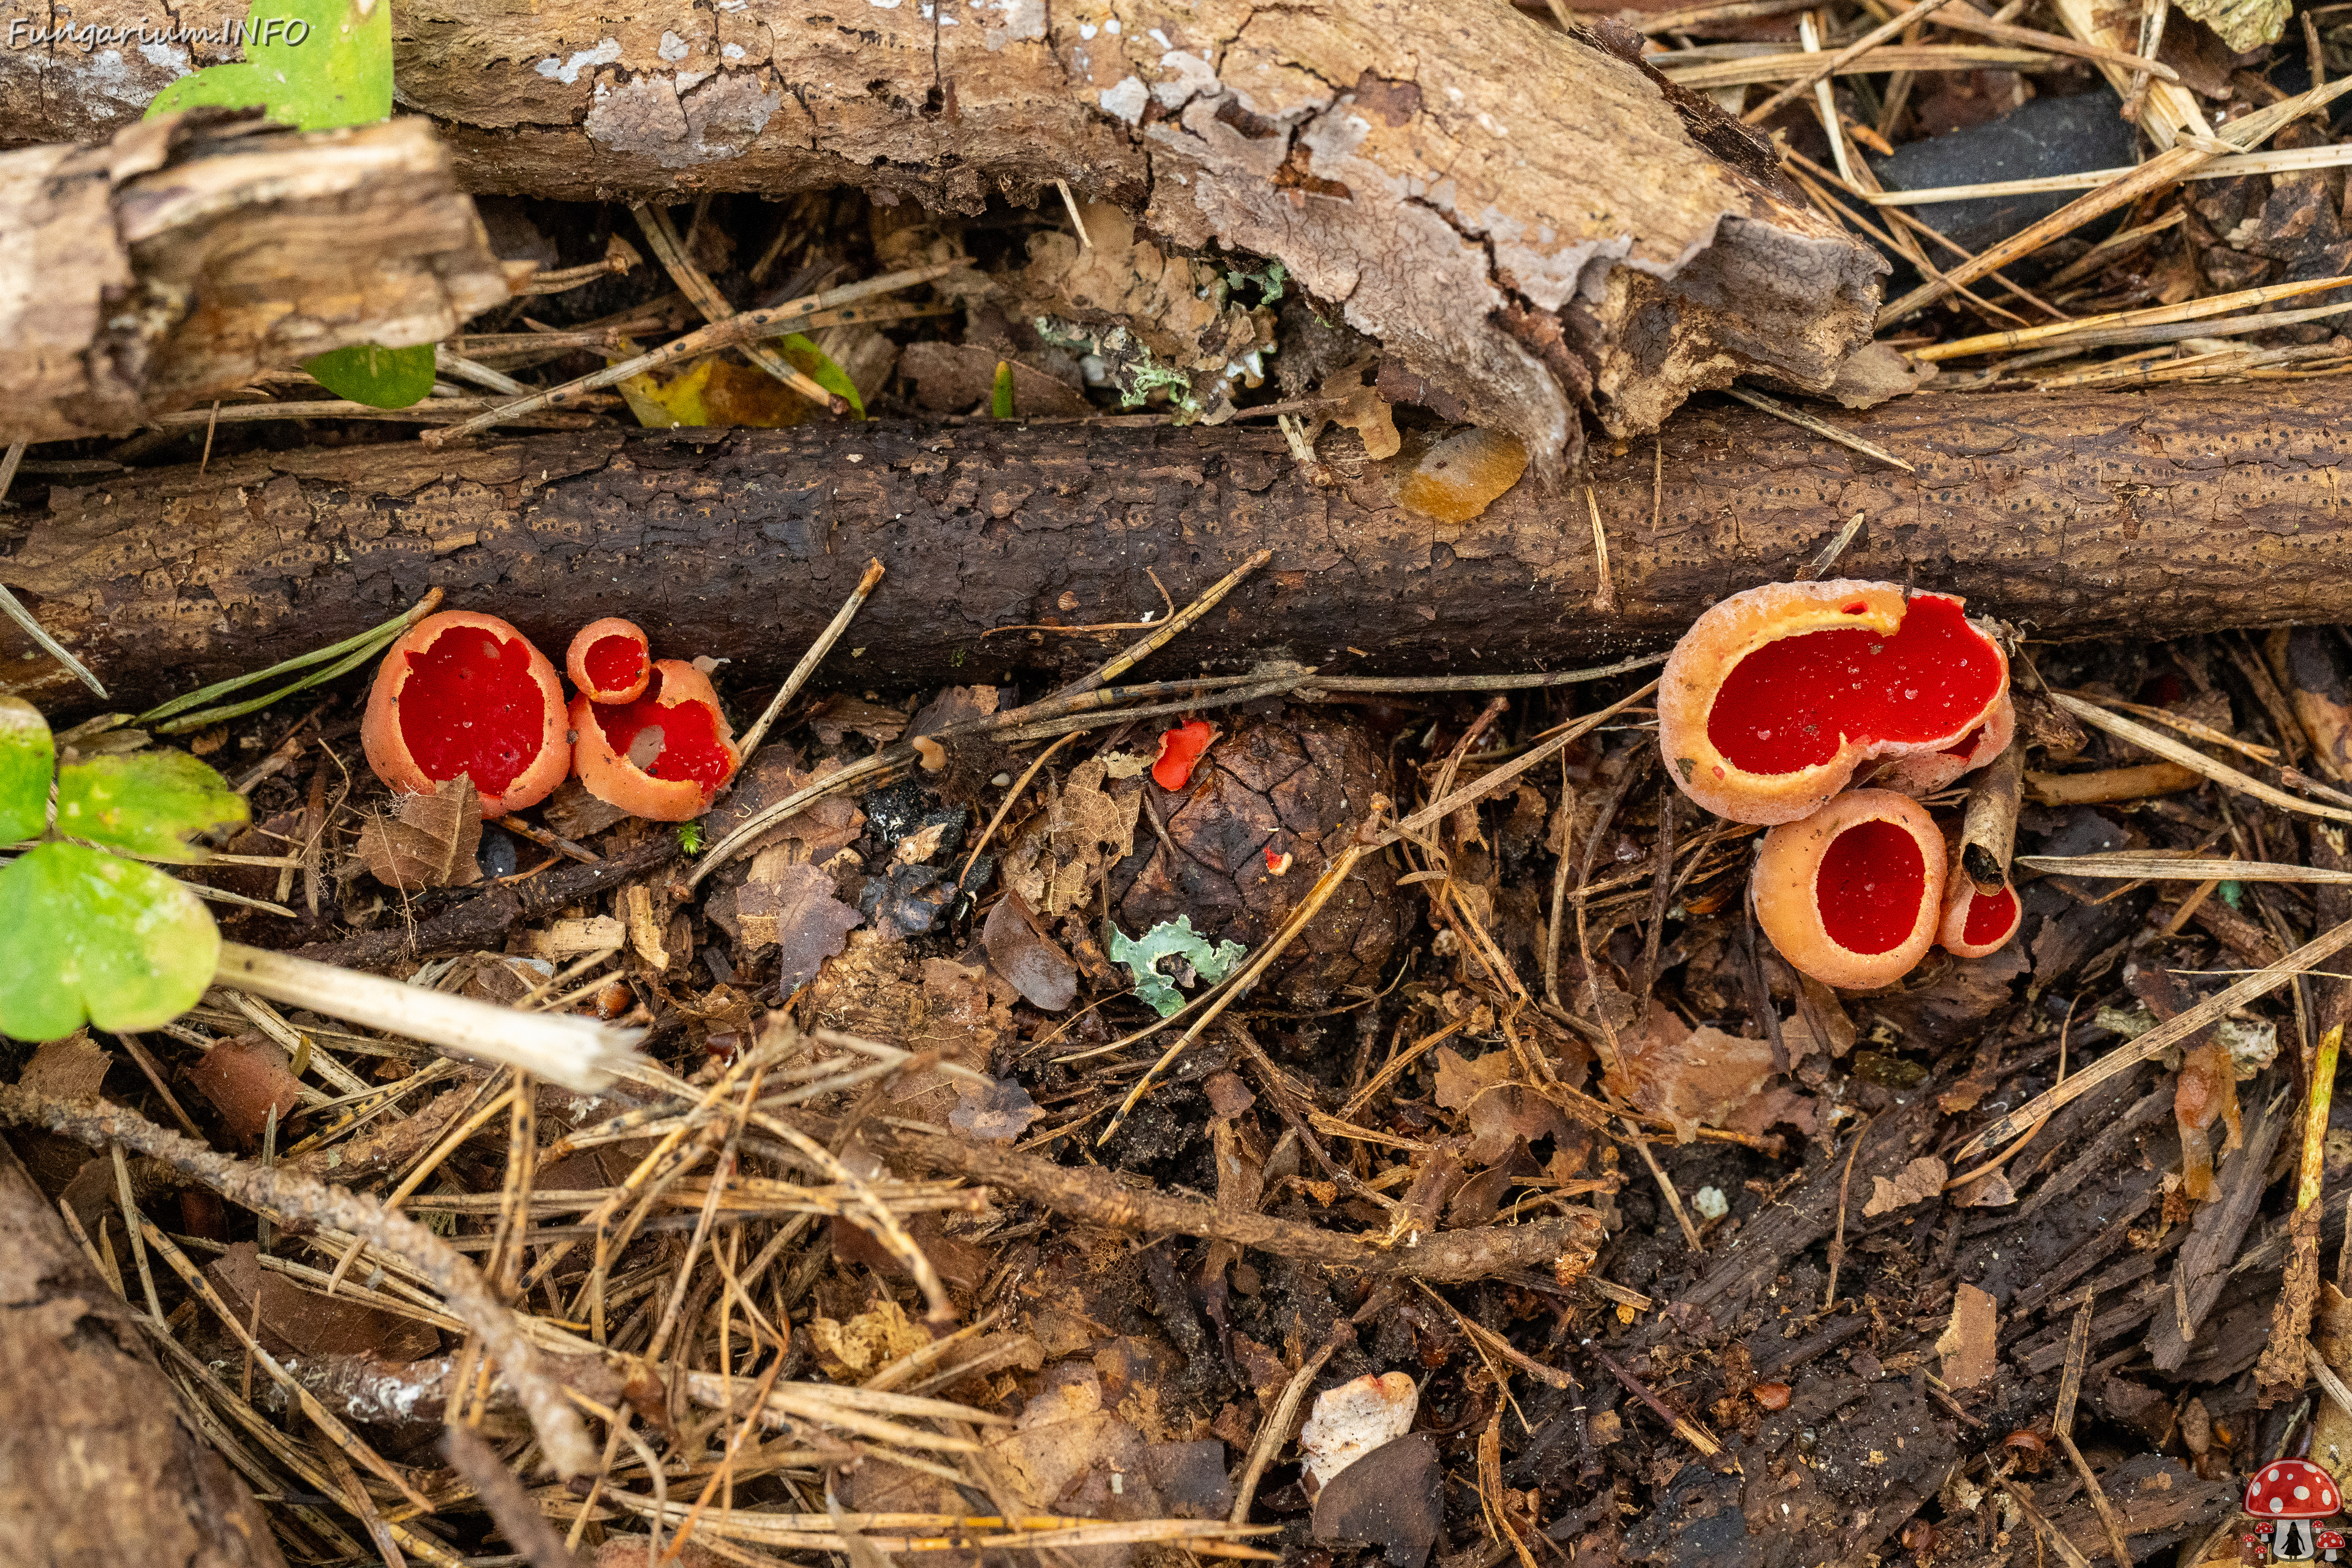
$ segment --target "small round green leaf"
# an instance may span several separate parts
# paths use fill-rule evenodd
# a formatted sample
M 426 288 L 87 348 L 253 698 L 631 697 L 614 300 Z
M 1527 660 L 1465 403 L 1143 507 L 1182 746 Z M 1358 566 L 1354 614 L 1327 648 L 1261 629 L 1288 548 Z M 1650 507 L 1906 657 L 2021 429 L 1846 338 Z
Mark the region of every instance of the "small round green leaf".
M 14 843 L 39 837 L 45 829 L 48 790 L 54 768 L 54 748 L 49 730 L 38 710 L 21 699 L 0 694 L 0 844 Z
M 217 965 L 220 939 L 211 914 L 186 888 L 162 871 L 80 846 L 50 841 L 0 868 L 0 1033 L 33 1041 L 61 1037 L 89 1022 L 106 1031 L 152 1029 L 185 1012 L 201 997 Z
M 205 852 L 184 842 L 187 834 L 248 820 L 248 805 L 213 768 L 185 752 L 168 750 L 98 758 L 62 768 L 58 778 L 58 831 L 65 837 L 90 841 L 152 858 L 194 863 L 206 858 Z
M 348 346 L 305 362 L 303 369 L 338 396 L 373 407 L 400 408 L 412 405 L 430 395 L 435 380 L 435 353 L 433 344 L 392 349 L 371 343 Z

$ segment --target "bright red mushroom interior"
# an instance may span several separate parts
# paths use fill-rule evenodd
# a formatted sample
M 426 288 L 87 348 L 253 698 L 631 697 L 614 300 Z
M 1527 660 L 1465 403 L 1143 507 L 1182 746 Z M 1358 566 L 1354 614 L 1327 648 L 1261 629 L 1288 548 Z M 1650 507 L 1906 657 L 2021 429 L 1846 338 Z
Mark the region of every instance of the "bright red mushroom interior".
M 593 704 L 594 718 L 614 752 L 626 757 L 648 776 L 667 780 L 691 779 L 708 795 L 726 782 L 733 763 L 719 738 L 719 715 L 709 704 L 691 699 L 668 707 L 659 705 L 663 678 L 656 668 L 641 697 L 625 704 Z
M 594 693 L 622 691 L 634 685 L 646 668 L 646 647 L 636 639 L 621 633 L 599 638 L 587 650 L 582 661 Z
M 467 774 L 479 793 L 501 795 L 538 756 L 545 742 L 546 691 L 531 672 L 530 649 L 520 639 L 500 638 L 485 628 L 467 626 L 444 629 L 427 647 L 408 652 L 409 676 L 400 689 L 398 706 L 401 734 L 410 754 L 426 776 L 437 782 Z
M 1969 945 L 1980 946 L 1999 942 L 2013 928 L 2019 917 L 2018 899 L 2013 889 L 2005 888 L 1999 893 L 1990 897 L 1972 892 L 1969 912 L 1963 923 L 1963 939 Z
M 1744 657 L 1719 688 L 1708 715 L 1708 737 L 1730 763 L 1750 773 L 1787 773 L 1831 761 L 1844 739 L 1916 743 L 1949 735 L 1982 713 L 1997 694 L 2001 667 L 1990 641 L 1967 624 L 1961 606 L 1950 598 L 1926 595 L 1913 599 L 1896 633 L 1885 637 L 1869 628 L 1820 630 L 1778 639 Z M 1861 615 L 1865 607 L 1857 602 L 1846 613 Z
M 1874 818 L 1843 830 L 1830 844 L 1816 875 L 1816 896 L 1823 927 L 1831 940 L 1848 952 L 1879 954 L 1895 948 L 1914 932 L 1926 891 L 1926 862 L 1915 837 L 1898 824 Z

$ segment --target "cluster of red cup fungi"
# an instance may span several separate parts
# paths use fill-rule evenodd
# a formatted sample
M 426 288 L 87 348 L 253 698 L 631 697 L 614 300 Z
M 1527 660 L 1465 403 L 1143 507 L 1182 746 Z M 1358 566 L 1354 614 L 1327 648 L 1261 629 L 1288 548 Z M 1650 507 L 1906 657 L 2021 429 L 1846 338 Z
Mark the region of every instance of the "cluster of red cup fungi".
M 638 816 L 665 822 L 701 816 L 740 763 L 732 731 L 708 677 L 689 662 L 652 658 L 646 633 L 624 619 L 604 618 L 582 629 L 567 649 L 564 670 L 577 692 L 567 705 L 557 668 L 520 631 L 499 617 L 470 612 L 443 612 L 422 620 L 393 644 L 377 673 L 362 726 L 363 750 L 374 773 L 398 793 L 427 794 L 462 774 L 470 778 L 487 815 L 503 815 L 542 802 L 569 773 L 598 798 Z
M 1699 805 L 1734 821 L 1767 826 L 1750 889 L 1758 921 L 1781 955 L 1801 972 L 1831 985 L 1863 989 L 1894 983 L 1938 944 L 1958 957 L 1983 958 L 2007 943 L 2021 921 L 2013 888 L 1980 889 L 1959 865 L 1956 847 L 1917 798 L 1947 789 L 2006 750 L 2015 731 L 2005 654 L 1986 627 L 1965 617 L 1962 599 L 1875 582 L 1771 584 L 1725 599 L 1699 616 L 1666 662 L 1658 700 L 1660 745 L 1671 777 Z M 1865 788 L 1848 789 L 1865 764 L 1874 767 Z

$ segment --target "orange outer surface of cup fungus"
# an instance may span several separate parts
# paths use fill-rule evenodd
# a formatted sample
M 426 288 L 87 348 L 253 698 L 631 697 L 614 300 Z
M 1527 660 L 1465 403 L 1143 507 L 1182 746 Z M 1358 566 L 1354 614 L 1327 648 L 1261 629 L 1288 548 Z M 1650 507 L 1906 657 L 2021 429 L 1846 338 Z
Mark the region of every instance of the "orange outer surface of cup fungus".
M 1898 584 L 1841 581 L 1768 584 L 1733 595 L 1706 611 L 1678 643 L 1663 673 L 1658 702 L 1661 749 L 1672 777 L 1702 807 L 1736 821 L 1765 826 L 1793 822 L 1822 807 L 1868 758 L 1937 752 L 1958 746 L 1988 720 L 2008 688 L 2008 668 L 1999 644 L 1962 614 L 1963 600 L 1940 594 L 1906 594 Z
M 566 650 L 565 672 L 573 686 L 601 703 L 627 703 L 642 696 L 653 673 L 647 637 L 636 625 L 620 617 L 605 617 L 581 628 Z
M 1799 971 L 1832 986 L 1860 989 L 1892 984 L 1917 963 L 1936 938 L 1943 913 L 1946 870 L 1944 838 L 1923 806 L 1895 791 L 1865 789 L 1837 796 L 1811 817 L 1773 827 L 1762 839 L 1751 886 L 1757 921 L 1782 957 Z
M 1894 759 L 1871 782 L 1874 787 L 1891 788 L 1916 797 L 1933 795 L 1951 786 L 1968 773 L 1990 763 L 2007 748 L 2015 732 L 2015 709 L 2008 692 L 2004 690 L 1985 720 L 1953 747 Z
M 400 793 L 426 794 L 462 773 L 470 776 L 486 816 L 515 812 L 545 800 L 570 770 L 562 684 L 551 662 L 512 625 L 494 616 L 458 611 L 430 615 L 394 642 L 378 669 L 362 724 L 362 749 L 376 776 Z
M 703 814 L 740 763 L 732 732 L 708 677 L 688 662 L 666 658 L 656 663 L 644 694 L 625 704 L 598 704 L 584 692 L 574 697 L 571 709 L 574 769 L 585 788 L 598 799 L 653 821 L 684 821 Z
M 1987 957 L 2001 949 L 2014 937 L 2021 922 L 2021 903 L 2013 887 L 2005 884 L 1998 893 L 1989 896 L 1980 893 L 1965 872 L 1956 865 L 1948 868 L 1946 895 L 1936 942 L 1956 957 L 1973 959 Z

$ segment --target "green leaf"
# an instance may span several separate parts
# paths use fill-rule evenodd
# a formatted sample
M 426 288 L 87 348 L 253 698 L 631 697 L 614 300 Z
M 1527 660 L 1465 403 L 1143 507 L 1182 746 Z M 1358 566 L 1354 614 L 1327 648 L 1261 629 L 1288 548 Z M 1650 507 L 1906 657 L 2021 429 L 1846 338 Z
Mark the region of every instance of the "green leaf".
M 39 712 L 22 699 L 0 694 L 0 845 L 37 837 L 45 831 L 49 786 L 54 766 L 54 746 L 48 728 Z
M 261 109 L 273 120 L 308 132 L 369 124 L 389 118 L 394 96 L 389 0 L 253 0 L 244 27 L 245 60 L 206 67 L 170 84 L 149 104 L 146 118 L 201 106 Z
M 1000 360 L 996 365 L 992 397 L 992 416 L 999 421 L 1015 418 L 1014 383 L 1013 366 L 1009 361 Z
M 67 1036 L 88 1021 L 109 1032 L 157 1028 L 194 1005 L 214 976 L 221 940 L 213 919 L 194 895 L 172 878 L 152 868 L 78 845 L 44 843 L 0 869 L 0 1033 L 35 1041 Z
M 827 391 L 844 398 L 857 419 L 864 420 L 866 416 L 861 398 L 854 384 L 838 364 L 807 337 L 793 332 L 780 339 L 784 357 L 796 368 L 806 374 Z
M 185 752 L 162 751 L 99 758 L 64 767 L 58 773 L 58 828 L 61 836 L 95 842 L 152 858 L 193 863 L 206 858 L 204 852 L 184 843 L 185 836 L 213 826 L 248 820 L 248 805 L 215 770 Z
M 373 407 L 391 409 L 411 406 L 431 394 L 435 379 L 435 351 L 431 343 L 394 349 L 367 343 L 346 346 L 304 363 L 304 370 L 338 396 Z
M 1175 956 L 1189 962 L 1201 979 L 1213 984 L 1223 979 L 1247 952 L 1242 945 L 1228 939 L 1213 948 L 1192 926 L 1188 914 L 1150 928 L 1139 940 L 1130 940 L 1115 924 L 1110 924 L 1109 959 L 1126 966 L 1133 978 L 1137 997 L 1153 1006 L 1163 1019 L 1181 1010 L 1184 1000 L 1158 965 L 1165 959 Z

